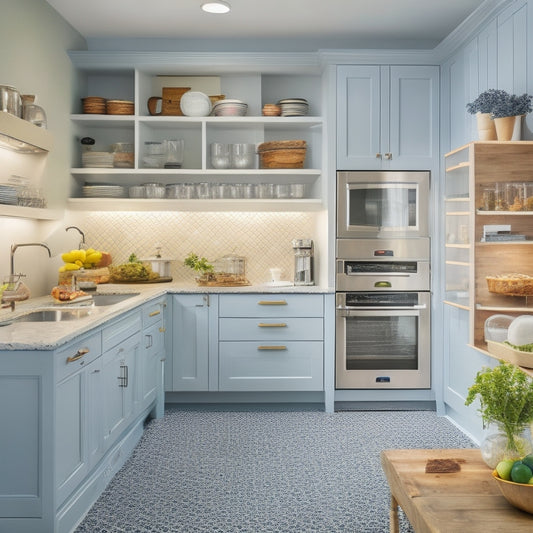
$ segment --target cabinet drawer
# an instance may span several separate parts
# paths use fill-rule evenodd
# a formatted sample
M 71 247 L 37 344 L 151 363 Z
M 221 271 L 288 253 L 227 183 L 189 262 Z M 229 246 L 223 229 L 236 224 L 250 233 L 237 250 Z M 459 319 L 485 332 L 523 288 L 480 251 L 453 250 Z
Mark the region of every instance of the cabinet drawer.
M 56 365 L 56 382 L 58 382 L 76 371 L 92 362 L 102 354 L 101 334 L 99 332 L 77 339 L 70 343 L 66 347 L 59 350 L 54 355 Z
M 162 322 L 164 317 L 163 317 L 165 306 L 165 299 L 158 299 L 148 303 L 142 307 L 142 319 L 143 327 L 145 328 L 155 323 Z
M 314 341 L 323 340 L 323 318 L 284 318 L 223 318 L 219 319 L 219 340 L 223 341 L 227 341 L 282 340 Z
M 220 342 L 219 347 L 219 390 L 224 391 L 314 391 L 323 390 L 323 342 L 297 342 L 275 343 L 239 342 Z
M 141 327 L 141 317 L 140 312 L 137 311 L 129 315 L 114 322 L 103 329 L 102 336 L 102 349 L 104 352 L 134 335 L 136 333 L 140 331 Z
M 219 300 L 219 316 L 230 317 L 323 317 L 323 295 L 296 294 L 259 294 L 245 295 L 241 294 L 239 295 L 220 295 Z

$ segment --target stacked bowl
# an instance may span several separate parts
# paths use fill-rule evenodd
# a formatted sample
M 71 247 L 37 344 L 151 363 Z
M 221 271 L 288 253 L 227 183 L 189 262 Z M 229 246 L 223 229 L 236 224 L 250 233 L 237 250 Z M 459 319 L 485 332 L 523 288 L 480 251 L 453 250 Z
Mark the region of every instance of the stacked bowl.
M 287 117 L 294 116 L 303 116 L 307 115 L 309 106 L 307 100 L 302 98 L 292 98 L 290 99 L 284 99 L 279 101 L 278 104 L 281 108 L 281 116 Z
M 236 99 L 223 99 L 215 103 L 213 107 L 212 114 L 216 116 L 243 116 L 247 114 L 248 104 Z

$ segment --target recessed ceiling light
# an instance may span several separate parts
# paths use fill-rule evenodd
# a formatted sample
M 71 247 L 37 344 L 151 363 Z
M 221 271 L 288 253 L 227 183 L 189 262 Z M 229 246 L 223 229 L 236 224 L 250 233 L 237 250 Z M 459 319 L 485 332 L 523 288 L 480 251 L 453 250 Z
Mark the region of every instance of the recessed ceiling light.
M 206 2 L 201 5 L 201 9 L 209 13 L 223 14 L 229 12 L 231 8 L 230 4 L 226 2 L 221 0 L 210 2 Z

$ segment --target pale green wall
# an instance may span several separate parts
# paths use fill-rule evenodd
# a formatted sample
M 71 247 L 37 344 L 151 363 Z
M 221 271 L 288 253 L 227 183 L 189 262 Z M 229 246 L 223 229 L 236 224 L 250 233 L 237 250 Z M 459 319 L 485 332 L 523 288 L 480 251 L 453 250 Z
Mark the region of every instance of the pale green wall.
M 47 159 L 43 182 L 46 186 L 49 206 L 54 207 L 63 204 L 69 193 L 70 143 L 70 115 L 74 81 L 74 71 L 66 51 L 73 49 L 86 49 L 86 43 L 82 36 L 76 31 L 44 0 L 0 0 L 0 84 L 12 85 L 25 94 L 36 94 L 36 102 L 46 110 L 48 121 L 48 129 L 53 133 L 54 145 Z M 9 249 L 13 242 L 29 242 L 40 239 L 47 233 L 50 223 L 46 223 L 14 218 L 0 217 L 0 275 L 9 272 Z M 16 252 L 16 270 L 27 274 L 28 283 L 34 296 L 49 291 L 49 280 L 45 279 L 54 269 L 48 268 L 45 250 L 27 248 Z M 2 163 L 2 156 L 0 152 L 0 172 Z

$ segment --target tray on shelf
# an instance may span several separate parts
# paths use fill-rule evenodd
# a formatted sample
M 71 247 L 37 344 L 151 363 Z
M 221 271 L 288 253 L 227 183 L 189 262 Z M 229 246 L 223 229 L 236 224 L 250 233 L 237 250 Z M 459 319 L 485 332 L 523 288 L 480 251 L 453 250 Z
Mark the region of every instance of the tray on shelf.
M 533 352 L 525 352 L 517 350 L 504 343 L 487 340 L 487 344 L 489 353 L 497 357 L 505 360 L 513 364 L 527 368 L 533 368 Z

